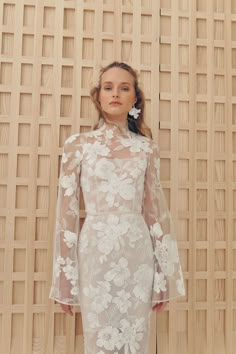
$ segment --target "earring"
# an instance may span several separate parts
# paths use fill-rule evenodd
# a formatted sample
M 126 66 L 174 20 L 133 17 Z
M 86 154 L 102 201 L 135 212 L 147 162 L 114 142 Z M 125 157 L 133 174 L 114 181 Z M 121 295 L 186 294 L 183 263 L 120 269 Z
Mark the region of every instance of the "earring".
M 134 104 L 133 106 L 129 112 L 129 115 L 133 117 L 134 119 L 138 119 L 139 115 L 141 111 L 141 109 L 137 109 Z

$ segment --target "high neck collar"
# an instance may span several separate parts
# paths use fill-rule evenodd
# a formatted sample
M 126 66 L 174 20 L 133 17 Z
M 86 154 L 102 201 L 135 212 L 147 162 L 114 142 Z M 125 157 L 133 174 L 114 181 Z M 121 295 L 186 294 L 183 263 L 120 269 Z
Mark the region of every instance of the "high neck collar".
M 112 130 L 114 134 L 115 135 L 120 136 L 118 135 L 127 136 L 131 137 L 131 132 L 128 127 L 128 122 L 126 122 L 126 125 L 122 126 L 120 126 L 114 123 L 105 121 L 103 118 L 101 118 L 99 124 L 101 130 L 103 131 Z

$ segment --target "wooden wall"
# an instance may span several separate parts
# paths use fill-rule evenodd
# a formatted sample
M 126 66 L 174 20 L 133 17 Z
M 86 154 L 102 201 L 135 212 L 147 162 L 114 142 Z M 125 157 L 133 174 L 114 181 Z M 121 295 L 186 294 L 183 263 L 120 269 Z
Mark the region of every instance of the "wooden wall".
M 158 354 L 236 354 L 236 336 L 236 0 L 14 0 L 0 0 L 0 260 L 0 352 L 6 354 L 64 354 L 83 353 L 82 325 L 79 308 L 72 319 L 64 315 L 58 306 L 48 299 L 51 276 L 53 233 L 59 162 L 64 141 L 71 133 L 88 130 L 98 118 L 89 98 L 89 89 L 96 80 L 99 68 L 115 59 L 127 62 L 139 71 L 141 85 L 146 93 L 146 120 L 161 148 L 161 179 L 178 233 L 178 239 L 187 292 L 186 297 L 170 303 L 167 310 L 161 314 L 153 315 L 150 354 L 156 354 L 156 331 L 158 335 Z

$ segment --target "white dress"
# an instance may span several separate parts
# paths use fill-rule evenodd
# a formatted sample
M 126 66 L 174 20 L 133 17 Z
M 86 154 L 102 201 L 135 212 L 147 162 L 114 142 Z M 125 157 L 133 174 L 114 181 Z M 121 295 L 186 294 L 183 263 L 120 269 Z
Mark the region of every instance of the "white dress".
M 50 297 L 61 303 L 80 306 L 82 315 L 86 354 L 148 354 L 148 342 L 149 322 L 152 306 L 157 303 L 181 296 L 185 293 L 175 237 L 171 219 L 160 183 L 159 176 L 160 163 L 158 146 L 150 139 L 131 132 L 128 127 L 121 130 L 116 126 L 105 123 L 98 129 L 91 132 L 74 135 L 67 139 L 62 156 L 56 222 L 53 280 Z M 86 218 L 81 230 L 79 226 L 79 198 L 80 186 L 85 200 Z

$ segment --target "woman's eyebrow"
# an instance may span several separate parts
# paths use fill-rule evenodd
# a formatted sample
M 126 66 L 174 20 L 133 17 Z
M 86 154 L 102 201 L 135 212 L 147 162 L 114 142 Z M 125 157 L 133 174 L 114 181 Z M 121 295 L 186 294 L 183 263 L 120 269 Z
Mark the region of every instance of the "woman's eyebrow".
M 113 84 L 113 82 L 107 81 L 102 83 L 103 85 L 106 84 Z M 128 82 L 122 82 L 119 84 L 123 84 L 130 85 L 132 84 Z

